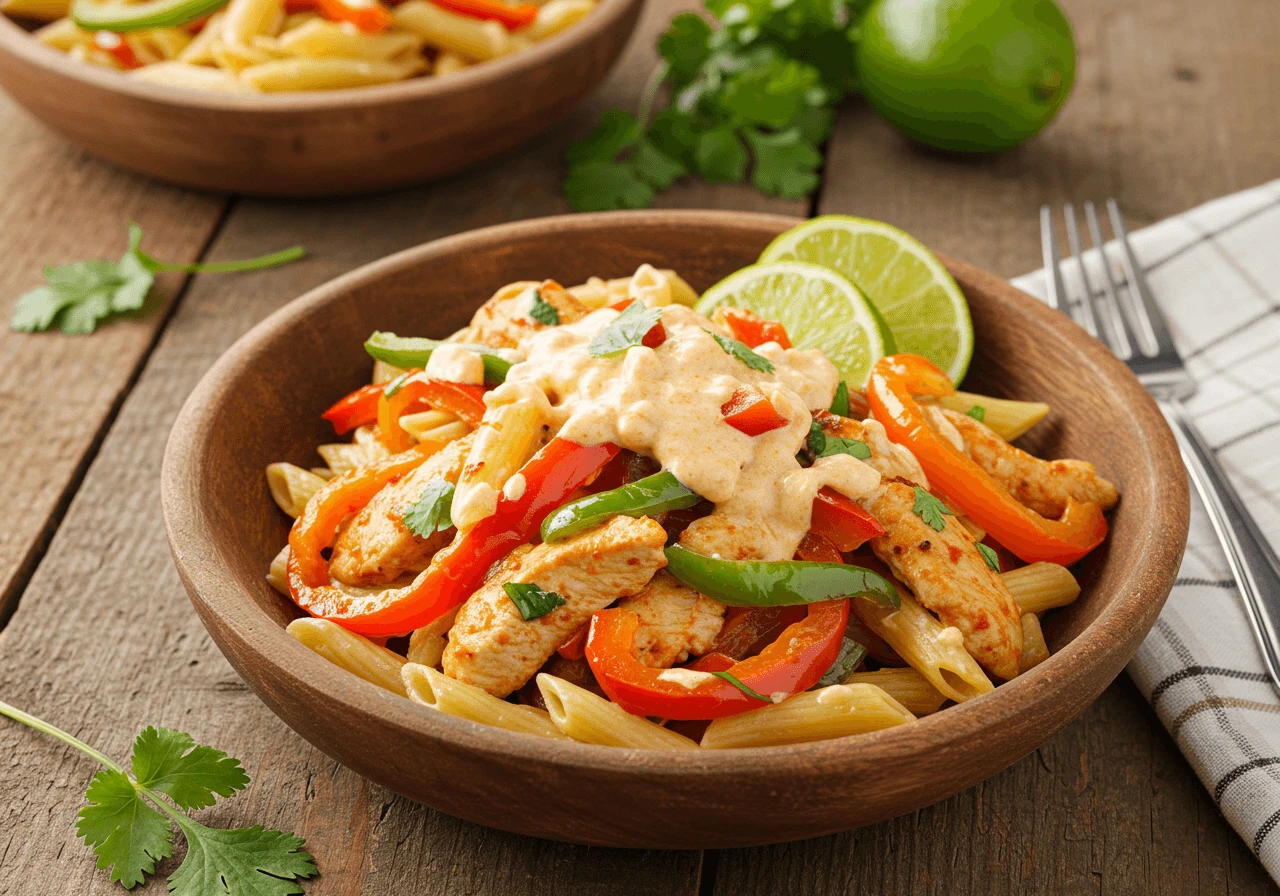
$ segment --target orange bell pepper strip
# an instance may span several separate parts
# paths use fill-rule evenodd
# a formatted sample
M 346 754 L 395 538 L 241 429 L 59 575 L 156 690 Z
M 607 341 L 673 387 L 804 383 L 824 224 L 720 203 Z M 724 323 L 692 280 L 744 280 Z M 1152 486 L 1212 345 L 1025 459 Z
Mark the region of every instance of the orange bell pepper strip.
M 732 395 L 729 400 L 722 405 L 721 412 L 726 423 L 749 436 L 755 436 L 787 425 L 787 420 L 779 414 L 770 401 L 758 390 L 748 387 L 739 387 Z
M 779 322 L 763 318 L 748 309 L 728 306 L 722 306 L 716 309 L 716 315 L 731 332 L 734 338 L 753 349 L 767 342 L 776 342 L 785 350 L 793 347 L 784 326 Z
M 363 507 L 381 488 L 409 472 L 443 445 L 426 443 L 372 465 L 336 477 L 319 490 L 290 530 L 288 576 L 291 595 L 299 607 L 314 616 L 328 619 L 367 637 L 400 635 L 429 624 L 463 602 L 480 585 L 490 566 L 536 535 L 543 519 L 620 450 L 616 445 L 607 444 L 585 447 L 556 437 L 520 469 L 528 485 L 519 499 L 500 498 L 495 512 L 436 554 L 429 567 L 408 585 L 366 595 L 353 595 L 331 583 L 328 564 L 321 553 L 332 541 L 343 518 Z
M 421 371 L 412 371 L 398 383 L 393 380 L 379 396 L 377 415 L 379 441 L 393 453 L 406 450 L 414 444 L 413 437 L 403 430 L 398 419 L 415 406 L 425 406 L 450 412 L 473 428 L 479 427 L 486 409 L 483 398 L 485 387 L 424 378 Z
M 970 458 L 929 427 L 913 395 L 945 396 L 955 391 L 946 374 L 922 356 L 900 354 L 881 358 L 873 367 L 868 385 L 868 399 L 873 416 L 884 426 L 890 439 L 909 448 L 920 462 L 932 486 L 1014 554 L 1028 563 L 1043 561 L 1072 565 L 1099 545 L 1107 535 L 1108 525 L 1098 504 L 1069 501 L 1060 520 L 1047 520 L 1025 507 Z
M 536 18 L 538 7 L 531 3 L 525 3 L 510 5 L 500 0 L 430 0 L 433 4 L 450 11 L 473 18 L 497 21 L 511 32 L 531 25 Z
M 393 17 L 389 10 L 376 0 L 315 0 L 315 6 L 326 19 L 337 22 L 350 22 L 360 31 L 366 33 L 376 33 L 384 31 L 393 23 Z
M 682 720 L 721 718 L 768 705 L 774 695 L 793 695 L 814 685 L 834 662 L 841 645 L 849 615 L 848 598 L 808 604 L 806 617 L 785 629 L 779 637 L 756 656 L 741 661 L 724 671 L 764 698 L 753 697 L 729 681 L 716 676 L 689 688 L 678 682 L 659 678 L 664 670 L 643 665 L 634 654 L 634 641 L 640 619 L 634 611 L 618 608 L 602 610 L 593 616 L 585 650 L 586 658 L 600 686 L 613 701 L 632 714 Z
M 379 384 L 365 385 L 342 398 L 322 414 L 322 418 L 331 422 L 337 435 L 342 435 L 360 426 L 377 422 L 379 401 L 383 392 L 383 385 Z
M 823 487 L 814 499 L 811 518 L 811 533 L 820 536 L 831 544 L 837 551 L 846 552 L 855 550 L 870 539 L 885 534 L 885 529 L 869 512 L 852 500 L 828 487 Z

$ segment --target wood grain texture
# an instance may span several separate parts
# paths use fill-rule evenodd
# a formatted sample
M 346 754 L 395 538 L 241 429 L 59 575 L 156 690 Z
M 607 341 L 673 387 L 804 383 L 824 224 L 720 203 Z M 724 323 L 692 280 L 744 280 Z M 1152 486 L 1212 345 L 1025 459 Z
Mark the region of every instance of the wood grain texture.
M 849 101 L 828 148 L 818 213 L 850 213 L 885 220 L 905 229 L 931 246 L 1008 277 L 1039 268 L 1038 206 L 1116 197 L 1133 230 L 1200 203 L 1280 176 L 1280 117 L 1265 111 L 1280 107 L 1280 67 L 1273 51 L 1280 34 L 1280 5 L 1252 0 L 1228 0 L 1207 4 L 1192 0 L 1060 0 L 1075 30 L 1079 56 L 1076 85 L 1060 115 L 1038 138 L 1019 148 L 994 156 L 961 156 L 916 148 L 885 124 L 860 100 Z
M 0 234 L 4 234 L 0 287 L 4 314 L 0 330 L 0 459 L 7 470 L 23 472 L 9 477 L 5 524 L 0 525 L 0 627 L 49 538 L 72 487 L 162 325 L 164 310 L 184 280 L 174 276 L 162 276 L 144 315 L 109 326 L 92 338 L 14 333 L 7 326 L 12 301 L 20 294 L 42 283 L 42 267 L 93 258 L 118 258 L 125 250 L 128 224 L 133 220 L 145 228 L 147 249 L 164 260 L 191 261 L 199 257 L 225 207 L 221 200 L 180 192 L 123 173 L 49 136 L 0 94 Z

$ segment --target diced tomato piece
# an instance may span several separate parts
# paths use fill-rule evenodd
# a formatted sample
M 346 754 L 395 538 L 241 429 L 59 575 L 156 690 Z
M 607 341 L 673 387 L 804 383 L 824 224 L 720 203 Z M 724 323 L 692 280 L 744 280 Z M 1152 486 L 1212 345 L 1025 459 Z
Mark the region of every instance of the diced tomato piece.
M 722 415 L 729 425 L 749 436 L 755 436 L 787 425 L 787 420 L 779 414 L 772 404 L 760 391 L 750 387 L 739 387 L 721 408 Z
M 753 349 L 767 342 L 775 342 L 785 349 L 791 348 L 792 344 L 784 326 L 779 322 L 762 318 L 748 309 L 728 306 L 722 306 L 716 309 L 716 315 L 731 332 L 735 338 Z

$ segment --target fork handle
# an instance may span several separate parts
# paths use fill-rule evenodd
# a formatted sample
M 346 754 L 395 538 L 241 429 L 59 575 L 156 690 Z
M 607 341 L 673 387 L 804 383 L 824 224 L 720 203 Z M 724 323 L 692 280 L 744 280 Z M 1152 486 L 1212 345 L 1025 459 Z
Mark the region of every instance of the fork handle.
M 1205 506 L 1214 529 L 1221 543 L 1243 599 L 1248 617 L 1274 688 L 1280 693 L 1280 561 L 1218 461 L 1212 449 L 1194 424 L 1182 403 L 1174 399 L 1158 402 L 1173 425 L 1190 478 Z

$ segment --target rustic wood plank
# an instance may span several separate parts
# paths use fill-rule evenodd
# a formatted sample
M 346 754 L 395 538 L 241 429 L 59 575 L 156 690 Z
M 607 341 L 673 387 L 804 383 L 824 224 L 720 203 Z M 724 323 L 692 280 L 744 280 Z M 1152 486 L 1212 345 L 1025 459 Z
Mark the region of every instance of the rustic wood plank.
M 895 223 L 936 248 L 1010 277 L 1039 267 L 1038 210 L 1040 204 L 1116 197 L 1133 228 L 1148 224 L 1213 198 L 1280 176 L 1280 116 L 1259 112 L 1280 105 L 1280 62 L 1274 54 L 1274 37 L 1280 33 L 1280 5 L 1242 0 L 1205 4 L 1190 0 L 1060 0 L 1074 27 L 1079 51 L 1079 69 L 1073 94 L 1057 119 L 1042 135 L 1019 149 L 986 158 L 954 155 L 915 148 L 855 99 L 841 115 L 828 152 L 819 211 L 862 215 Z
M 0 627 L 57 523 L 63 506 L 142 360 L 152 344 L 166 308 L 184 279 L 171 276 L 162 277 L 145 314 L 103 329 L 95 338 L 18 334 L 8 329 L 8 316 L 16 296 L 41 283 L 41 267 L 97 257 L 118 258 L 124 250 L 128 222 L 135 221 L 147 231 L 147 249 L 166 260 L 185 261 L 196 259 L 222 216 L 226 201 L 159 186 L 91 159 L 26 116 L 7 97 L 0 96 L 0 232 L 5 235 L 0 281 L 3 321 L 0 327 L 0 416 L 7 422 L 0 430 L 0 456 L 6 468 L 24 473 L 10 478 L 6 525 L 0 528 Z
M 431 238 L 491 223 L 568 211 L 558 192 L 564 146 L 593 127 L 603 107 L 635 104 L 654 59 L 653 39 L 681 3 L 652 2 L 626 58 L 589 106 L 537 144 L 443 184 L 389 195 L 333 202 L 243 202 L 232 211 L 213 246 L 213 257 L 236 257 L 297 240 L 309 248 L 307 260 L 286 268 L 237 277 L 196 277 L 114 424 L 0 643 L 0 694 L 116 755 L 124 755 L 135 730 L 150 723 L 179 727 L 240 757 L 255 780 L 247 793 L 207 813 L 216 823 L 273 825 L 306 836 L 324 874 L 308 893 L 402 892 L 461 893 L 697 893 L 701 862 L 698 852 L 634 852 L 583 848 L 518 837 L 455 820 L 394 796 L 338 766 L 294 735 L 249 693 L 211 644 L 183 595 L 165 545 L 155 487 L 166 434 L 178 409 L 203 370 L 244 330 L 295 295 L 357 265 Z M 11 725 L 0 725 L 0 752 L 11 757 L 6 782 L 13 796 L 0 811 L 0 879 L 27 880 L 31 891 L 104 892 L 111 889 L 73 833 L 74 817 L 90 768 L 57 745 Z M 807 204 L 766 199 L 745 187 L 686 186 L 663 196 L 667 206 L 727 205 L 803 215 Z M 154 881 L 145 892 L 163 892 Z

